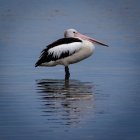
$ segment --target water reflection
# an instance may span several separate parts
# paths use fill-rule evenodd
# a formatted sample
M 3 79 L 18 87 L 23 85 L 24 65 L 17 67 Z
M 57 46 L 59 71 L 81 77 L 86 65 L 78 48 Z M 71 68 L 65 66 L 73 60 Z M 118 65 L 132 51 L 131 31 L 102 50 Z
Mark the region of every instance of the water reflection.
M 63 80 L 51 79 L 42 79 L 36 81 L 37 85 L 37 90 L 41 98 L 40 98 L 43 104 L 42 105 L 42 109 L 41 107 L 43 114 L 41 115 L 46 116 L 46 117 L 49 122 L 56 125 L 56 124 L 61 125 L 74 125 L 82 121 L 87 119 L 90 115 L 91 116 L 93 117 L 94 109 L 94 92 L 93 94 L 94 87 L 93 83 L 87 82 L 81 82 L 77 80 L 73 80 L 67 81 Z

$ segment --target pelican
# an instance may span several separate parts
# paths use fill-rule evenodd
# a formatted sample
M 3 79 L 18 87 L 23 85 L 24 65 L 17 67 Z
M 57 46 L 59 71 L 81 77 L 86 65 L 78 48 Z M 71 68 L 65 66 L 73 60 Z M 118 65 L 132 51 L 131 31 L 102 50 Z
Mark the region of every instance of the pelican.
M 64 65 L 65 69 L 65 79 L 69 79 L 70 75 L 69 69 L 69 65 L 72 64 L 76 63 L 87 58 L 92 55 L 95 49 L 94 43 L 95 44 L 97 44 L 108 47 L 109 46 L 105 44 L 92 38 L 91 38 L 80 33 L 77 30 L 73 29 L 67 29 L 64 33 L 64 38 L 59 39 L 52 43 L 47 46 L 41 53 L 41 55 L 38 61 L 36 62 L 35 67 L 40 66 L 45 66 L 49 67 L 59 65 Z

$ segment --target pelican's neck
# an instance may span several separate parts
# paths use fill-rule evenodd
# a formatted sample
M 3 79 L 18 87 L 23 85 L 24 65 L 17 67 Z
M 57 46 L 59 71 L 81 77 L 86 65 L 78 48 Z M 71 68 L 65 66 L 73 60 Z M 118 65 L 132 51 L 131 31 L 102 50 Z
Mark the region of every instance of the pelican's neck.
M 82 40 L 84 45 L 83 46 L 87 48 L 90 48 L 93 52 L 95 50 L 95 46 L 94 45 L 91 41 L 87 40 Z

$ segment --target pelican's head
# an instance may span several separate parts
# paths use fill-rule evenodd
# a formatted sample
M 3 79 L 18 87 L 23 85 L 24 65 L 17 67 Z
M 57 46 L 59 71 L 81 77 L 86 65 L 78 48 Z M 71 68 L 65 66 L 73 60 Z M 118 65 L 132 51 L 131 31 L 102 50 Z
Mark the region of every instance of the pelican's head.
M 76 30 L 74 29 L 67 29 L 64 33 L 64 37 L 67 38 L 71 37 L 76 38 L 82 39 L 83 40 L 87 40 L 93 43 L 94 44 L 98 44 L 103 46 L 107 46 L 107 47 L 109 46 L 105 44 L 92 38 L 91 38 L 80 33 Z
M 67 29 L 64 33 L 64 37 L 68 38 L 69 37 L 77 37 L 77 35 L 78 31 L 74 29 Z

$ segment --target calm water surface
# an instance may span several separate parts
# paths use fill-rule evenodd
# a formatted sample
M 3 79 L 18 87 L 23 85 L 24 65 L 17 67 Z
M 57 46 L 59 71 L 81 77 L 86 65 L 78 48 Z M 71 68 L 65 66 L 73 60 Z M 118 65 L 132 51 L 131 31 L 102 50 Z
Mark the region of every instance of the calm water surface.
M 114 1 L 107 0 L 103 1 L 79 0 L 70 2 L 63 0 L 61 2 L 55 1 L 32 0 L 28 1 L 8 0 L 0 0 L 0 89 L 0 140 L 55 140 L 59 139 L 76 140 L 126 140 L 139 140 L 140 138 L 140 60 L 140 34 L 139 29 L 140 25 L 139 14 L 139 0 L 129 1 L 130 0 L 119 1 L 114 5 Z M 96 53 L 91 57 L 80 63 L 70 66 L 71 78 L 68 82 L 64 80 L 64 68 L 60 66 L 52 68 L 35 68 L 34 65 L 38 58 L 42 49 L 51 42 L 63 36 L 63 30 L 73 27 L 85 34 L 109 44 L 110 48 L 96 46 Z

